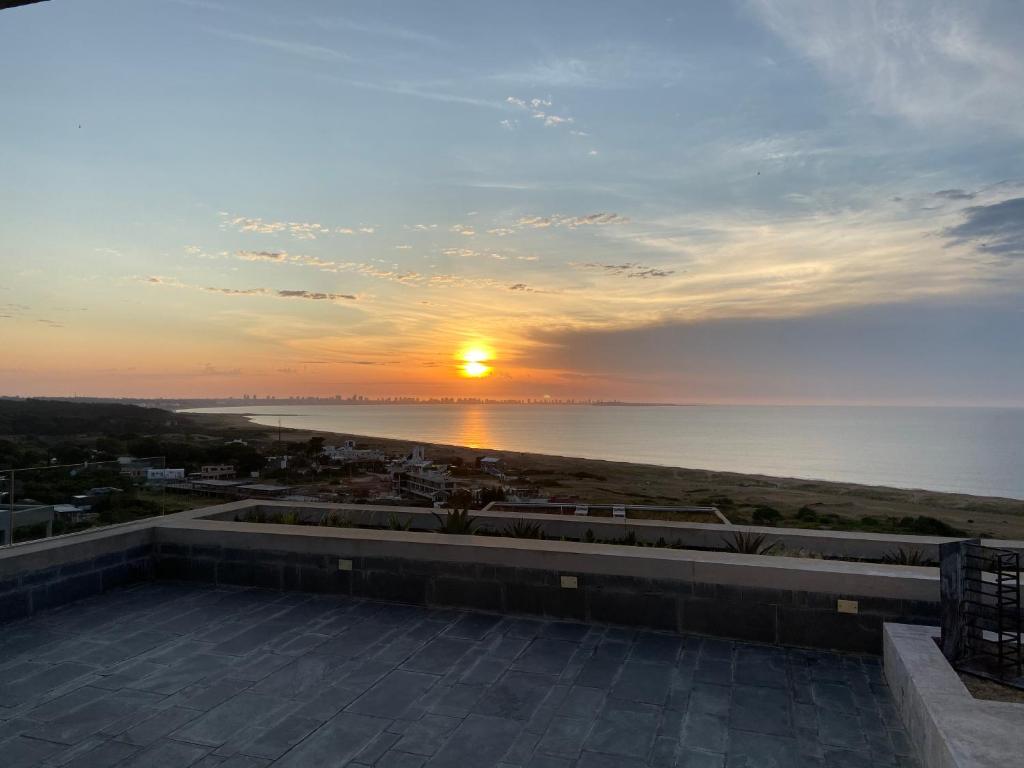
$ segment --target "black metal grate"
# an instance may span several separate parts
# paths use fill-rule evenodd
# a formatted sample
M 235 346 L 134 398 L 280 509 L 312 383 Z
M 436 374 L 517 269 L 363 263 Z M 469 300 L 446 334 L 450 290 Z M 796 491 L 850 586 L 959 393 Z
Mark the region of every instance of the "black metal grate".
M 967 545 L 964 554 L 964 653 L 957 666 L 965 670 L 1019 685 L 1024 675 L 1024 653 L 1022 649 L 1022 617 L 1021 610 L 1020 553 L 971 543 Z

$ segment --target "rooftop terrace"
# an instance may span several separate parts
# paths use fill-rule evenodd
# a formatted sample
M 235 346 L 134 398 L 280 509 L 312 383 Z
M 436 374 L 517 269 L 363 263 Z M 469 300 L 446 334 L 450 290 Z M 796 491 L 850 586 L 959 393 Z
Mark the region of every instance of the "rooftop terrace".
M 708 766 L 749 767 L 907 765 L 928 754 L 928 766 L 1008 765 L 1020 754 L 1020 734 L 999 724 L 1019 718 L 1017 710 L 974 701 L 957 678 L 937 706 L 928 674 L 940 666 L 956 678 L 930 637 L 940 617 L 940 569 L 878 562 L 892 547 L 908 547 L 933 560 L 949 539 L 494 511 L 476 512 L 479 535 L 444 533 L 430 509 L 244 500 L 0 549 L 0 766 L 224 766 L 576 766 Z M 712 550 L 726 531 L 736 536 L 769 534 L 800 557 Z M 525 524 L 542 526 L 546 539 L 494 534 Z
M 36 766 L 240 767 L 393 766 L 608 766 L 895 766 L 916 764 L 885 684 L 879 658 L 618 628 L 602 625 L 383 603 L 350 597 L 157 582 L 121 588 L 3 625 L 0 631 L 0 750 L 5 768 Z

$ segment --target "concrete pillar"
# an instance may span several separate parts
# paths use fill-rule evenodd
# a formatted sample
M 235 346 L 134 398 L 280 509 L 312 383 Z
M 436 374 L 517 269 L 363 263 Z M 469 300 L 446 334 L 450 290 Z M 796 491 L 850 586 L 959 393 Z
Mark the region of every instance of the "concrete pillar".
M 972 636 L 980 633 L 980 628 L 973 627 L 966 603 L 966 592 L 968 581 L 980 579 L 980 572 L 975 566 L 970 566 L 966 557 L 968 545 L 980 546 L 980 539 L 970 539 L 941 544 L 939 548 L 940 560 L 940 603 L 941 635 L 940 644 L 943 654 L 951 663 L 959 661 L 969 652 Z

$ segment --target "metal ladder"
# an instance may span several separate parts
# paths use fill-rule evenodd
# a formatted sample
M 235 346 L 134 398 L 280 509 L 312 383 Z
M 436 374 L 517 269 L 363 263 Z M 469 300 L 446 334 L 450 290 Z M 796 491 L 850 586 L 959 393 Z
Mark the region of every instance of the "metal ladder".
M 1013 551 L 971 544 L 967 548 L 965 562 L 965 604 L 967 616 L 967 667 L 979 666 L 991 676 L 1004 681 L 1019 680 L 1024 676 L 1024 651 L 1022 647 L 1022 618 L 1021 609 L 1020 554 Z

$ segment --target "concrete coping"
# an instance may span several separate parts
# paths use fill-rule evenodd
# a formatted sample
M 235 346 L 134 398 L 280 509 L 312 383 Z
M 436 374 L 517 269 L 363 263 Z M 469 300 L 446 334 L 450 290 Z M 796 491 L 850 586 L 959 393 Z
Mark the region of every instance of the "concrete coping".
M 371 557 L 483 564 L 574 573 L 617 575 L 648 579 L 670 580 L 841 595 L 934 602 L 938 599 L 938 569 L 931 568 L 662 548 L 634 547 L 593 543 L 416 532 L 239 522 L 207 519 L 175 520 L 164 519 L 157 534 L 157 541 L 205 545 L 215 544 L 238 549 L 290 551 L 346 557 Z
M 1020 764 L 1024 749 L 1024 704 L 990 701 L 975 699 L 964 685 L 935 642 L 940 633 L 937 627 L 885 623 L 883 630 L 884 670 L 898 710 L 922 762 L 930 768 L 1002 768 Z
M 524 512 L 475 510 L 470 513 L 482 523 L 499 527 L 513 520 L 527 520 L 541 524 L 555 535 L 567 535 L 580 539 L 589 527 L 601 538 L 635 533 L 644 542 L 653 542 L 662 537 L 670 542 L 680 539 L 687 545 L 720 548 L 723 541 L 737 534 L 764 535 L 768 541 L 777 541 L 789 549 L 813 551 L 831 557 L 858 557 L 878 559 L 896 549 L 920 550 L 937 562 L 939 544 L 961 540 L 957 537 L 944 537 L 789 528 L 628 518 L 576 516 L 536 512 Z M 256 509 L 303 512 L 328 510 L 386 520 L 392 514 L 432 521 L 433 514 L 444 511 L 417 507 L 278 501 L 249 500 L 221 506 L 204 508 L 197 517 L 226 519 L 240 510 L 239 504 L 247 504 Z M 983 540 L 984 545 L 1024 551 L 1024 540 Z
M 603 536 L 621 536 L 633 531 L 641 540 L 652 542 L 662 537 L 669 541 L 682 539 L 692 546 L 720 547 L 724 537 L 738 533 L 763 535 L 793 548 L 819 552 L 826 556 L 875 557 L 902 546 L 933 551 L 936 559 L 939 544 L 960 539 L 940 537 L 751 526 L 620 518 L 578 518 L 571 515 L 554 515 L 541 513 L 495 512 L 474 511 L 473 516 L 495 525 L 515 520 L 529 520 L 564 529 L 566 534 L 579 539 L 588 527 L 601 532 Z M 231 519 L 234 515 L 262 508 L 293 511 L 310 510 L 333 510 L 386 518 L 392 514 L 432 519 L 435 510 L 419 507 L 370 505 L 244 499 L 227 503 L 198 508 L 168 515 L 86 530 L 0 548 L 0 560 L 13 554 L 60 546 L 71 541 L 85 541 L 109 532 L 149 528 L 171 521 L 198 519 Z M 1024 552 L 1024 541 L 987 539 L 981 542 L 986 546 L 999 547 Z
M 936 602 L 938 598 L 938 569 L 835 560 L 739 554 L 719 551 L 622 546 L 571 541 L 521 539 L 483 536 L 458 536 L 418 532 L 234 522 L 233 515 L 256 509 L 362 511 L 386 516 L 392 513 L 432 516 L 431 509 L 243 500 L 0 549 L 0 576 L 65 563 L 165 539 L 160 532 L 174 530 L 174 538 L 195 538 L 196 543 L 267 549 L 294 549 L 299 552 L 360 556 L 472 562 L 515 567 L 733 585 L 751 589 L 766 588 L 841 595 Z M 655 532 L 666 527 L 659 521 L 585 520 L 540 514 L 490 513 L 497 520 L 527 519 L 582 526 L 577 532 L 602 525 L 606 531 L 626 531 L 652 525 Z M 673 523 L 669 528 L 710 530 L 719 536 L 726 528 L 717 525 Z M 792 530 L 735 526 L 739 529 L 773 533 L 799 533 Z M 843 533 L 842 537 L 877 539 L 874 535 Z

